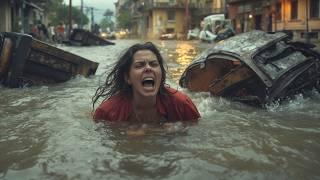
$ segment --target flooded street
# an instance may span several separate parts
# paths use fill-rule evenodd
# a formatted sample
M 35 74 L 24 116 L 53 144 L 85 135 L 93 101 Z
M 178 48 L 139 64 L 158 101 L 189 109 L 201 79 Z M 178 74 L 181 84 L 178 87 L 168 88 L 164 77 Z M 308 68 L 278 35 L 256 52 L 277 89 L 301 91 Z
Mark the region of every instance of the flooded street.
M 93 123 L 91 116 L 92 106 L 91 100 L 99 83 L 103 83 L 105 79 L 105 71 L 111 67 L 123 50 L 138 41 L 134 40 L 118 40 L 114 46 L 91 47 L 78 47 L 58 46 L 65 50 L 100 63 L 96 75 L 89 78 L 77 77 L 65 83 L 19 89 L 0 88 L 0 165 L 0 179 L 48 179 L 52 180 L 75 179 L 131 179 L 187 179 L 211 180 L 219 179 L 320 179 L 320 94 L 315 91 L 310 99 L 299 96 L 287 103 L 280 106 L 276 104 L 269 105 L 267 109 L 260 109 L 229 101 L 219 97 L 213 97 L 206 93 L 194 93 L 182 88 L 178 84 L 179 79 L 184 70 L 193 58 L 209 45 L 193 41 L 155 41 L 167 62 L 168 69 L 167 84 L 184 92 L 189 95 L 198 108 L 202 117 L 198 124 L 188 127 L 188 131 L 171 134 L 164 133 L 150 134 L 143 136 L 126 136 L 124 127 L 110 127 Z

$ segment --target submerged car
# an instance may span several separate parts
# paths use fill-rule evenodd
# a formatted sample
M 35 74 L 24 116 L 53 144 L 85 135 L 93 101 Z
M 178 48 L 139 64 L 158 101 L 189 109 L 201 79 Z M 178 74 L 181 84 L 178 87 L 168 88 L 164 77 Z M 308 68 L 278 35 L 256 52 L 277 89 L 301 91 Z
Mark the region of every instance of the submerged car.
M 64 82 L 77 75 L 82 75 L 85 77 L 95 74 L 99 64 L 89 60 L 40 41 L 27 34 L 5 32 L 0 34 L 0 83 L 5 86 L 15 88 L 36 85 Z
M 175 33 L 168 33 L 160 35 L 160 38 L 158 39 L 163 40 L 172 40 L 177 38 Z
M 320 53 L 314 49 L 315 45 L 291 40 L 288 35 L 282 32 L 274 33 L 269 33 L 257 30 L 237 35 L 223 41 L 206 50 L 196 57 L 192 63 L 186 68 L 179 81 L 180 86 L 198 92 L 210 92 L 212 95 L 225 97 L 233 100 L 255 105 L 264 105 L 276 101 L 280 101 L 288 97 L 314 89 L 320 90 Z
M 66 41 L 65 43 L 70 45 L 79 46 L 94 46 L 111 45 L 115 45 L 115 43 L 107 40 L 93 33 L 83 29 L 73 29 L 73 31 L 71 35 L 70 36 L 69 41 Z
M 204 18 L 202 22 L 203 29 L 200 31 L 199 35 L 199 39 L 202 41 L 211 43 L 212 42 L 218 42 L 222 40 L 226 39 L 235 35 L 235 32 L 232 27 L 230 19 L 226 19 L 224 14 L 213 14 L 215 15 L 211 15 Z

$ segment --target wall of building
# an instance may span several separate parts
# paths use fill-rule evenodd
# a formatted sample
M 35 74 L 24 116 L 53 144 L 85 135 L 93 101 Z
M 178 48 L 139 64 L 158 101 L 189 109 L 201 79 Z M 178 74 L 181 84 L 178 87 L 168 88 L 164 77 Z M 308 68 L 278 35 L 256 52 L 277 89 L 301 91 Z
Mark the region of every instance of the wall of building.
M 0 3 L 0 32 L 11 31 L 12 27 L 11 26 L 11 8 L 9 2 L 10 1 L 5 0 L 1 0 Z
M 159 38 L 161 34 L 167 33 L 171 33 L 170 31 L 174 31 L 172 33 L 184 33 L 185 29 L 185 21 L 186 23 L 185 11 L 181 9 L 173 9 L 175 12 L 175 20 L 168 20 L 167 11 L 167 9 L 155 9 L 153 10 L 152 11 L 152 15 L 149 16 L 149 20 L 148 35 L 149 38 L 157 39 Z
M 216 13 L 218 9 L 221 9 L 221 11 L 224 11 L 225 7 L 225 0 L 212 0 L 212 11 L 213 9 Z
M 228 19 L 231 19 L 235 30 L 238 34 L 239 33 L 250 31 L 256 29 L 266 31 L 272 31 L 272 14 L 270 8 L 270 2 L 267 0 L 261 1 L 259 2 L 255 1 L 251 1 L 247 0 L 249 1 L 243 1 L 229 4 L 227 7 L 228 13 Z
M 273 23 L 273 30 L 276 31 L 288 30 L 293 32 L 294 36 L 294 38 L 298 40 L 302 38 L 304 38 L 303 35 L 307 30 L 308 28 L 309 32 L 313 32 L 318 34 L 318 41 L 320 38 L 320 20 L 319 18 L 313 19 L 307 19 L 306 17 L 307 11 L 310 12 L 306 5 L 306 0 L 299 0 L 298 3 L 298 10 L 297 19 L 291 19 L 291 1 L 289 0 L 282 0 L 281 19 L 282 20 L 277 20 L 276 23 Z

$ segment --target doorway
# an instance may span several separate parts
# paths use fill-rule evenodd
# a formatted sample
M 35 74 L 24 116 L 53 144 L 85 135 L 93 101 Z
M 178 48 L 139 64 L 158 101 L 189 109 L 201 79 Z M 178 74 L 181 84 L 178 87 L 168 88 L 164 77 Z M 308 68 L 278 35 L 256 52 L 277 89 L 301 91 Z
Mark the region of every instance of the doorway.
M 254 20 L 254 29 L 261 30 L 262 29 L 261 24 L 262 19 L 262 15 L 255 15 Z

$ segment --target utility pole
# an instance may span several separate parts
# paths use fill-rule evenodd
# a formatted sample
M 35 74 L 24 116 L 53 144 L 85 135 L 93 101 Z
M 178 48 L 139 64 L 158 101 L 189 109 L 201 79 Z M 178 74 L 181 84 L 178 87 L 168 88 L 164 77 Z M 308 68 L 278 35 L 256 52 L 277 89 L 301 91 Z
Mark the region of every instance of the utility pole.
M 71 34 L 72 24 L 72 0 L 69 0 L 69 27 L 68 32 L 68 36 L 69 38 Z
M 80 6 L 81 14 L 81 18 L 80 27 L 82 30 L 83 26 L 83 15 L 82 17 L 83 13 L 83 0 L 81 0 L 81 8 Z
M 190 23 L 189 7 L 189 0 L 185 0 L 185 32 L 187 35 Z
M 94 24 L 94 9 L 95 8 L 91 7 L 91 24 L 92 22 L 91 26 L 91 30 L 93 30 Z
M 309 6 L 308 8 L 309 4 L 308 1 L 310 0 L 306 0 L 306 30 L 305 35 L 306 43 L 310 43 L 309 32 L 309 26 L 308 22 L 309 24 L 308 20 L 309 22 L 309 16 L 308 18 L 309 12 L 308 14 L 309 11 L 308 10 Z
M 21 33 L 25 33 L 25 18 L 24 13 L 26 6 L 25 1 L 23 0 L 22 3 L 22 5 L 20 9 L 19 10 L 19 14 L 20 20 L 19 20 L 21 23 Z

